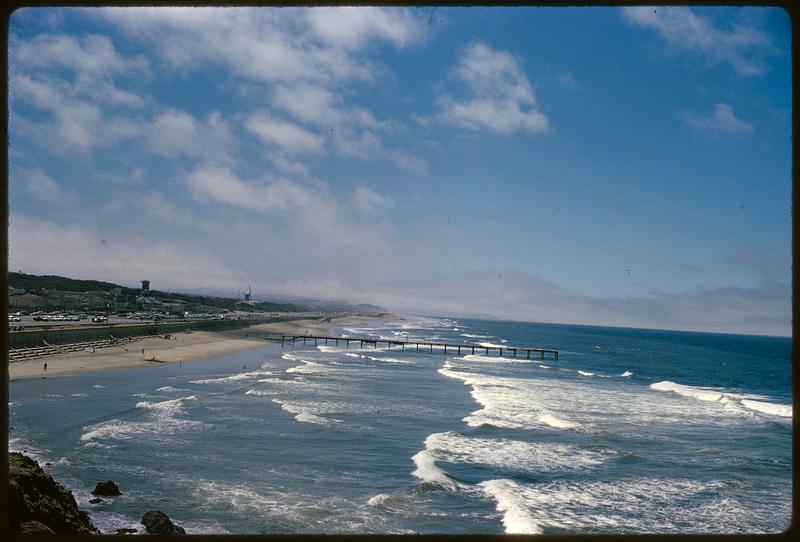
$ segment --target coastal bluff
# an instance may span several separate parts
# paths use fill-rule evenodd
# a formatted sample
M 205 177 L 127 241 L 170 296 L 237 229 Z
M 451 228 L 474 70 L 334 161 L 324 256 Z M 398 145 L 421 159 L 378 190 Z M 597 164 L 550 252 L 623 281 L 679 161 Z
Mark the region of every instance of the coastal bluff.
M 9 520 L 11 528 L 21 533 L 32 534 L 100 534 L 100 530 L 91 523 L 87 512 L 80 510 L 72 493 L 59 484 L 49 475 L 45 473 L 36 461 L 18 452 L 9 452 L 8 505 Z

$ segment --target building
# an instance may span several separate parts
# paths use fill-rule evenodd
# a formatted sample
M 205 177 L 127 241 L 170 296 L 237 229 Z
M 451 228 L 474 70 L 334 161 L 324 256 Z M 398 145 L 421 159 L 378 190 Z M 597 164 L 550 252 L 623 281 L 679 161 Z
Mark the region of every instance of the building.
M 19 295 L 8 296 L 8 304 L 9 308 L 18 309 L 43 309 L 48 308 L 48 299 L 45 297 L 33 294 L 23 294 Z
M 172 314 L 178 314 L 183 315 L 187 310 L 188 306 L 186 302 L 180 300 L 162 301 L 161 307 L 165 310 Z

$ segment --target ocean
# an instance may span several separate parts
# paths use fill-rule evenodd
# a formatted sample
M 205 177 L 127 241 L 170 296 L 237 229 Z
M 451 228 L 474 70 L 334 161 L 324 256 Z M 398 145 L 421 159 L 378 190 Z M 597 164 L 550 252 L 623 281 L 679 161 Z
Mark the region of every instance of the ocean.
M 373 348 L 265 344 L 263 349 L 177 365 L 9 382 L 9 451 L 25 451 L 75 494 L 78 503 L 104 532 L 138 525 L 145 510 L 161 510 L 190 533 L 422 533 L 611 533 L 777 533 L 790 527 L 792 516 L 792 340 L 783 338 L 405 316 L 403 321 L 334 329 L 331 334 L 550 348 L 561 352 L 558 361 Z M 119 484 L 123 495 L 89 504 L 94 484 L 110 478 Z

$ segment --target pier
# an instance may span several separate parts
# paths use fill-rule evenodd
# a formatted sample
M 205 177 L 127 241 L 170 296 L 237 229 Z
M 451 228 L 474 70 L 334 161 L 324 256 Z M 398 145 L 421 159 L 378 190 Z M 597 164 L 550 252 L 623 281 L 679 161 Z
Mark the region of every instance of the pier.
M 549 356 L 554 360 L 558 360 L 559 354 L 557 350 L 526 347 L 504 346 L 488 346 L 477 344 L 410 341 L 353 337 L 338 337 L 307 335 L 280 335 L 249 331 L 235 333 L 239 336 L 254 338 L 294 345 L 301 340 L 303 345 L 322 345 L 343 346 L 348 349 L 352 344 L 356 344 L 361 348 L 371 348 L 376 349 L 383 344 L 389 351 L 393 348 L 400 351 L 410 350 L 434 353 L 473 354 L 494 355 L 500 357 L 506 357 L 532 359 L 532 353 L 542 360 Z

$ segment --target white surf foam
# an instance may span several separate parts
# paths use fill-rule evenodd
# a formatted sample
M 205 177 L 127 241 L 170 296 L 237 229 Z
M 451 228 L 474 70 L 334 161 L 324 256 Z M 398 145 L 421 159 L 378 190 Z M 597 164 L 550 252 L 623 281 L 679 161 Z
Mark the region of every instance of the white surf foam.
M 738 415 L 754 416 L 756 412 L 781 417 L 792 417 L 792 405 L 769 402 L 753 399 L 757 398 L 766 398 L 761 395 L 736 393 L 712 388 L 698 387 L 678 384 L 670 381 L 663 381 L 649 385 L 652 389 L 660 391 L 669 391 L 685 397 L 711 402 L 718 402 L 728 411 Z
M 591 372 L 580 370 L 576 371 L 581 375 L 586 376 L 593 376 L 596 374 Z
M 497 355 L 498 356 L 490 356 L 474 354 L 468 354 L 459 359 L 467 361 L 473 361 L 491 363 L 525 363 L 527 360 L 521 358 L 505 357 Z
M 266 396 L 272 395 L 272 393 L 266 391 L 253 389 L 252 389 L 245 391 L 245 395 Z
M 404 496 L 400 495 L 383 494 L 379 494 L 370 498 L 366 503 L 370 506 L 378 507 L 389 506 L 396 503 L 401 503 L 406 501 L 408 499 Z
M 491 335 L 472 334 L 466 333 L 462 333 L 461 336 L 469 338 L 484 339 L 489 339 L 494 337 Z
M 300 360 L 303 364 L 286 369 L 286 373 L 297 374 L 310 374 L 330 372 L 335 371 L 332 367 L 316 362 L 304 360 Z
M 480 342 L 479 345 L 484 347 L 493 348 L 505 348 L 505 346 L 503 345 L 490 342 Z M 505 341 L 500 341 L 503 342 Z
M 98 441 L 121 440 L 128 440 L 141 437 L 145 435 L 152 440 L 168 439 L 174 433 L 200 428 L 205 425 L 201 422 L 178 418 L 177 416 L 184 413 L 184 402 L 197 400 L 196 395 L 158 402 L 149 402 L 145 401 L 137 403 L 136 407 L 148 412 L 148 420 L 128 420 L 114 419 L 84 427 L 84 431 L 79 440 L 86 446 L 104 447 L 109 445 Z
M 650 385 L 651 389 L 659 391 L 670 391 L 686 397 L 690 397 L 701 400 L 708 401 L 717 401 L 723 398 L 723 394 L 719 391 L 710 388 L 696 387 L 683 385 L 670 381 L 661 381 Z
M 289 361 L 301 361 L 302 359 L 299 354 L 291 352 L 286 352 L 281 355 L 282 360 L 283 359 Z
M 495 439 L 467 437 L 454 432 L 430 434 L 425 441 L 425 446 L 430 455 L 436 459 L 452 463 L 463 463 L 478 464 L 522 472 L 547 472 L 576 471 L 589 469 L 600 464 L 615 452 L 597 452 L 559 443 L 526 442 L 508 439 Z
M 285 500 L 285 495 L 265 495 L 255 491 L 252 487 L 247 487 L 243 485 L 229 485 L 219 482 L 200 480 L 192 484 L 194 495 L 208 501 L 216 507 L 222 506 L 223 508 L 230 507 L 239 512 L 250 512 L 260 514 L 268 513 L 272 514 L 286 509 Z
M 544 412 L 539 417 L 539 421 L 551 427 L 559 429 L 573 429 L 579 427 L 579 424 L 562 419 L 548 412 Z
M 377 361 L 388 363 L 401 364 L 413 364 L 414 362 L 410 360 L 404 360 L 395 358 L 387 357 L 379 357 L 367 356 L 368 360 Z
M 193 401 L 197 399 L 195 395 L 153 403 L 151 402 L 140 402 L 136 404 L 136 408 L 142 408 L 154 410 L 166 415 L 172 415 L 184 412 L 183 411 L 183 403 L 186 401 Z
M 169 393 L 183 391 L 187 391 L 186 389 L 174 387 L 172 386 L 164 386 L 156 389 L 156 391 L 160 392 Z
M 461 380 L 467 385 L 472 387 L 471 397 L 484 408 L 463 419 L 470 427 L 477 427 L 486 424 L 504 428 L 521 429 L 539 428 L 547 426 L 557 429 L 579 429 L 581 425 L 566 419 L 565 413 L 557 413 L 554 409 L 557 403 L 547 404 L 543 393 L 548 386 L 546 382 L 457 371 L 446 367 L 437 370 L 444 376 Z M 560 388 L 556 393 L 562 393 Z
M 88 431 L 81 435 L 80 440 L 86 446 L 100 444 L 95 442 L 99 439 L 104 439 L 109 440 L 114 439 L 129 440 L 141 433 L 142 424 L 135 422 L 127 422 L 120 420 L 113 420 L 87 427 Z
M 634 373 L 628 370 L 627 370 L 620 375 L 620 376 L 624 377 L 628 377 L 633 376 Z
M 785 417 L 793 417 L 792 404 L 781 404 L 744 399 L 741 402 L 743 406 L 749 409 L 776 416 Z
M 541 364 L 539 364 L 539 367 L 545 369 L 551 369 L 552 367 L 547 365 Z
M 195 384 L 209 384 L 231 382 L 236 382 L 244 380 L 252 379 L 264 376 L 268 376 L 274 374 L 270 371 L 260 371 L 245 372 L 224 377 L 206 379 L 192 380 L 188 382 Z
M 453 480 L 442 470 L 435 464 L 435 459 L 428 450 L 423 450 L 413 456 L 412 459 L 417 468 L 411 474 L 426 483 L 449 489 L 456 489 L 457 483 Z
M 525 484 L 510 480 L 488 480 L 477 485 L 495 501 L 497 510 L 502 513 L 506 533 L 541 533 L 548 529 L 566 529 L 571 532 L 619 534 L 650 533 L 657 532 L 666 534 L 779 532 L 788 527 L 791 516 L 791 504 L 788 499 L 777 506 L 786 513 L 778 517 L 770 530 L 752 527 L 754 523 L 764 524 L 763 517 L 770 512 L 765 506 L 773 507 L 773 502 L 761 503 L 759 509 L 753 510 L 755 503 L 745 498 L 739 499 L 724 495 L 725 482 L 717 481 L 635 477 L 626 479 L 593 481 L 561 480 L 532 484 Z
M 506 534 L 541 534 L 542 530 L 534 519 L 532 510 L 527 504 L 524 498 L 519 495 L 519 485 L 511 480 L 500 479 L 481 482 L 478 486 L 489 496 L 495 500 L 497 511 L 503 514 L 502 520 Z
M 366 345 L 362 348 L 358 341 L 351 341 L 351 345 L 348 347 L 343 343 L 338 346 L 324 345 L 319 345 L 316 347 L 319 351 L 329 353 L 343 353 L 347 352 L 358 353 L 366 351 L 377 352 L 387 351 L 387 347 L 381 347 L 375 348 L 372 344 Z M 394 340 L 394 338 L 390 338 L 389 340 Z M 297 359 L 299 361 L 303 360 Z
M 92 386 L 95 388 L 99 388 L 100 389 L 108 387 L 104 385 L 102 385 L 97 384 Z
M 308 423 L 319 425 L 328 425 L 340 422 L 337 420 L 318 415 L 314 410 L 315 404 L 295 402 L 284 402 L 278 399 L 273 399 L 273 402 L 279 404 L 283 410 L 295 415 L 295 420 L 299 422 Z

